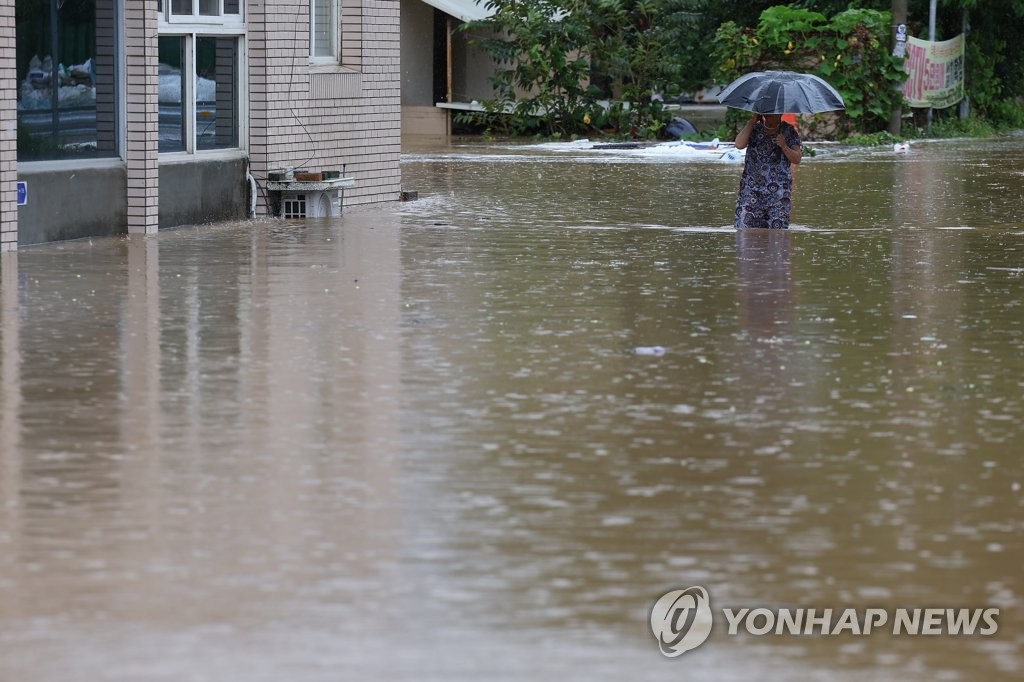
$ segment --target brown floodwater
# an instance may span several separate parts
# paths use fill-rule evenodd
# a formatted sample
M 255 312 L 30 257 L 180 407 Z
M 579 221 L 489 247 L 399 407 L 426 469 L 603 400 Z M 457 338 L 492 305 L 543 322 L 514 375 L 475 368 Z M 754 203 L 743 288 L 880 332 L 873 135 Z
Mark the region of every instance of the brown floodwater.
M 1024 136 L 986 141 L 920 142 L 908 153 L 823 146 L 798 169 L 792 231 L 734 231 L 730 225 L 740 166 L 723 161 L 492 144 L 423 149 L 404 156 L 403 182 L 420 200 L 325 220 L 229 224 L 26 248 L 0 261 L 0 681 L 327 680 L 1009 680 L 1024 675 L 1024 365 Z M 721 609 L 998 608 L 998 631 L 990 635 L 753 635 L 728 633 Z M 679 658 L 662 657 L 648 622 L 652 605 L 664 592 L 697 584 L 708 590 L 717 621 L 708 642 Z

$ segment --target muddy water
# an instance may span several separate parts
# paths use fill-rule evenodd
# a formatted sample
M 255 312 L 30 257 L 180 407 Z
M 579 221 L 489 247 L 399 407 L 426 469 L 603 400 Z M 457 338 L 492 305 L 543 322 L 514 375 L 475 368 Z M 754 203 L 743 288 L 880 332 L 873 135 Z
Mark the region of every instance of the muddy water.
M 95 240 L 25 249 L 2 260 L 2 348 L 0 385 L 0 680 L 670 680 L 823 679 L 987 680 L 1019 678 L 1024 668 L 1024 464 L 1024 311 L 1024 221 L 1018 208 L 1024 176 L 1024 138 L 920 144 L 908 154 L 828 148 L 799 168 L 793 231 L 736 233 L 729 227 L 739 167 L 716 162 L 457 146 L 407 155 L 402 183 L 421 199 L 383 210 L 350 211 L 341 220 L 222 226 L 174 231 L 148 239 Z M 729 635 L 719 608 L 1000 608 L 999 630 L 992 636 Z M 707 587 L 718 619 L 708 643 L 676 660 L 663 657 L 647 623 L 651 605 L 663 592 L 693 585 Z

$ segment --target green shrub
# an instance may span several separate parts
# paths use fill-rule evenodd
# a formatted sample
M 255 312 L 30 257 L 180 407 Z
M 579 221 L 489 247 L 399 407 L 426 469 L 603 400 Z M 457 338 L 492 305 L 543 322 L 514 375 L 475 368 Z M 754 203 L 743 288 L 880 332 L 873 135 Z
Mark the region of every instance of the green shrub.
M 613 135 L 649 139 L 657 136 L 671 117 L 652 96 L 652 92 L 677 92 L 681 75 L 679 45 L 683 42 L 690 0 L 488 0 L 483 3 L 492 13 L 489 18 L 464 24 L 461 29 L 470 32 L 470 43 L 490 56 L 498 66 L 490 79 L 496 95 L 483 103 L 488 112 L 524 119 L 512 126 L 520 128 L 545 127 L 548 134 L 564 137 L 609 130 Z M 602 108 L 599 101 L 612 101 L 611 108 Z
M 859 146 L 872 146 L 887 145 L 900 142 L 901 138 L 893 135 L 886 131 L 880 131 L 872 133 L 851 135 L 842 141 L 847 144 Z
M 811 73 L 820 76 L 838 90 L 845 100 L 847 125 L 850 131 L 873 132 L 886 128 L 891 110 L 900 103 L 902 96 L 896 88 L 906 77 L 901 61 L 891 55 L 888 47 L 891 16 L 888 12 L 865 9 L 850 9 L 835 15 L 830 22 L 824 15 L 806 10 L 782 6 L 765 9 L 756 28 L 741 28 L 733 22 L 724 22 L 716 34 L 715 61 L 718 65 L 718 79 L 724 84 L 749 71 L 777 69 Z
M 1024 103 L 1014 98 L 1005 98 L 991 103 L 988 114 L 988 118 L 997 129 L 1004 130 L 1017 130 L 1024 129 Z
M 953 116 L 945 116 L 934 119 L 930 136 L 940 138 L 963 137 L 989 137 L 995 133 L 995 129 L 988 120 L 973 116 L 963 119 Z

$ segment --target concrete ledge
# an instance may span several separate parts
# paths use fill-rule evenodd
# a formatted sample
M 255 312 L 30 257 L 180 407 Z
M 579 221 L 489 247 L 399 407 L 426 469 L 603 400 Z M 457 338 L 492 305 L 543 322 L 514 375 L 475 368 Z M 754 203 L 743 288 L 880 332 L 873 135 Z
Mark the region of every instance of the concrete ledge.
M 355 184 L 355 179 L 348 177 L 319 181 L 267 181 L 266 186 L 268 191 L 308 192 L 319 191 L 326 191 L 334 189 L 353 187 Z
M 246 177 L 247 160 L 243 158 L 204 160 L 159 165 L 159 227 L 163 228 L 207 223 L 228 220 L 243 220 L 248 217 L 249 187 Z
M 48 163 L 31 164 L 36 168 L 19 169 L 18 179 L 28 183 L 28 204 L 18 207 L 18 243 L 23 245 L 126 233 L 127 220 L 127 179 L 123 163 L 107 162 L 71 169 L 64 165 Z
M 450 132 L 450 113 L 444 109 L 432 106 L 407 106 L 402 106 L 402 135 L 411 135 L 447 136 Z

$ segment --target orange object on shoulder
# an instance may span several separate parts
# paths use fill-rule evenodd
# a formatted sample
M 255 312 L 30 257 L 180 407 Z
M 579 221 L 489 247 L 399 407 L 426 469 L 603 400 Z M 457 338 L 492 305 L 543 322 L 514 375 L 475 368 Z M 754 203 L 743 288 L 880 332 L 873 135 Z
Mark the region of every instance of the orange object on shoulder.
M 782 115 L 781 120 L 786 122 L 795 127 L 797 126 L 797 122 L 796 115 L 791 113 L 787 113 Z

